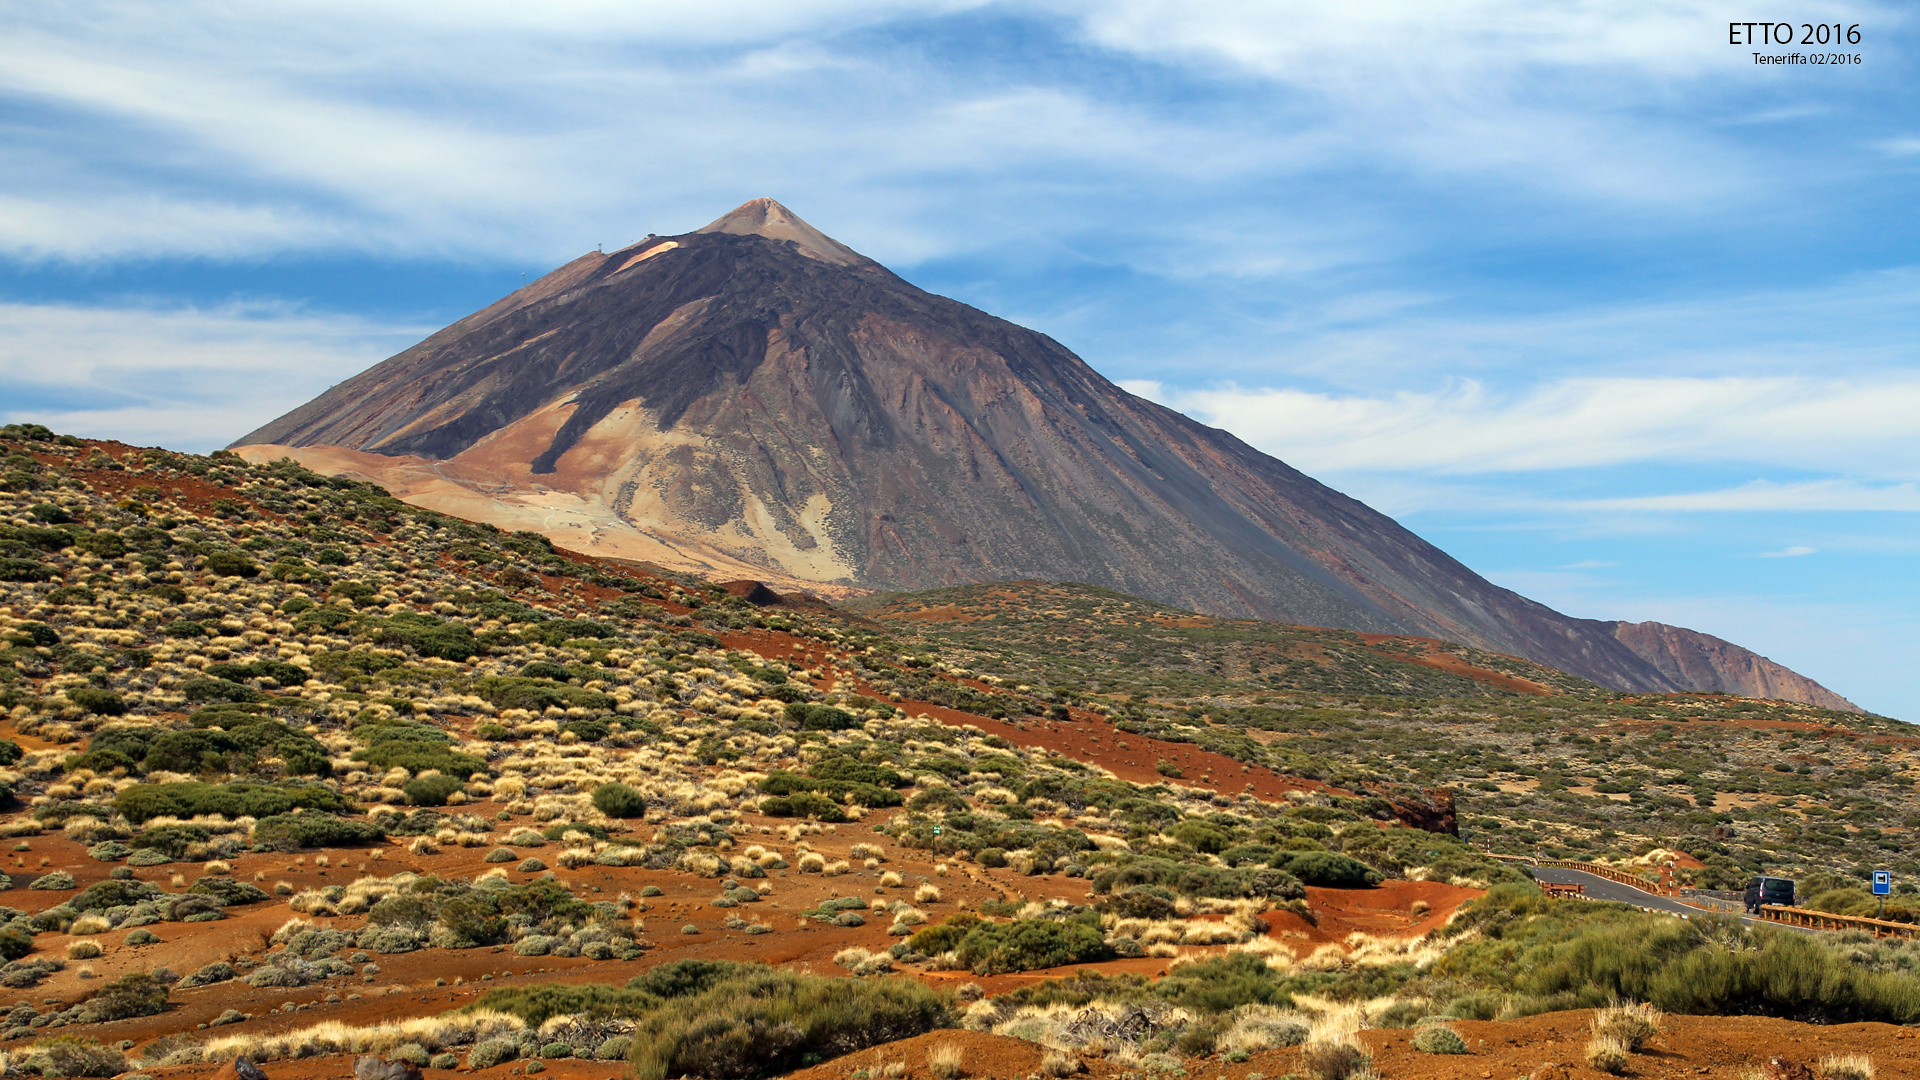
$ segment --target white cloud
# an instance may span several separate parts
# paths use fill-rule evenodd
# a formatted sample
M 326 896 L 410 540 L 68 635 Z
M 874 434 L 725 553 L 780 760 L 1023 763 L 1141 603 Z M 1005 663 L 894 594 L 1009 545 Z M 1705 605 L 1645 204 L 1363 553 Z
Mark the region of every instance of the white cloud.
M 1561 379 L 1509 393 L 1494 392 L 1475 380 L 1456 380 L 1441 392 L 1362 396 L 1277 388 L 1177 390 L 1148 382 L 1129 383 L 1129 389 L 1226 429 L 1310 474 L 1361 470 L 1466 474 L 1549 470 L 1649 462 L 1744 462 L 1902 479 L 1920 473 L 1920 375 L 1899 373 L 1861 380 L 1779 377 Z M 1860 501 L 1862 490 L 1801 486 L 1794 488 L 1752 488 L 1722 508 L 1820 497 L 1843 503 Z M 1910 508 L 1911 485 L 1874 494 L 1875 508 Z
M 704 222 L 727 197 L 778 196 L 819 217 L 843 207 L 869 234 L 846 238 L 883 259 L 977 250 L 1049 222 L 1055 233 L 1098 226 L 1099 210 L 1075 214 L 1074 198 L 1090 190 L 1142 212 L 1123 232 L 1183 238 L 1169 250 L 1219 249 L 1207 265 L 1249 274 L 1295 273 L 1363 259 L 1357 242 L 1390 243 L 1393 229 L 1327 225 L 1306 209 L 1255 195 L 1273 181 L 1365 169 L 1410 177 L 1491 176 L 1559 203 L 1687 207 L 1756 187 L 1769 174 L 1690 108 L 1677 108 L 1676 82 L 1711 96 L 1751 79 L 1704 30 L 1719 16 L 1703 2 L 1623 10 L 1505 0 L 1360 5 L 1049 0 L 999 9 L 1043 39 L 1064 25 L 1106 63 L 1157 64 L 1237 101 L 1231 108 L 1185 109 L 1178 94 L 1115 93 L 1077 65 L 970 56 L 965 26 L 933 48 L 940 16 L 988 5 L 977 1 L 817 0 L 787 4 L 480 3 L 231 5 L 199 0 L 148 8 L 86 0 L 15 11 L 0 42 L 0 94 L 24 121 L 9 130 L 10 154 L 36 154 L 35 169 L 0 167 L 0 188 L 22 211 L 0 214 L 0 252 L 74 258 L 352 248 L 360 250 L 558 257 L 576 253 L 618 224 L 641 230 Z M 1819 2 L 1804 13 L 1859 19 L 1866 6 Z M 1196 182 L 1222 198 L 1195 199 Z
M 216 310 L 119 308 L 0 304 L 0 395 L 8 404 L 0 413 L 8 421 L 34 421 L 78 434 L 195 450 L 217 448 L 423 336 L 428 328 L 378 324 L 354 317 L 313 315 L 277 307 L 230 307 Z
M 1625 498 L 1572 501 L 1559 504 L 1569 509 L 1722 512 L 1814 511 L 1829 512 L 1864 511 L 1920 512 L 1920 488 L 1912 483 L 1873 485 L 1842 479 L 1787 483 L 1756 481 L 1731 488 L 1699 492 Z
M 1762 558 L 1792 558 L 1808 556 L 1817 553 L 1819 549 L 1815 547 L 1802 545 L 1794 545 L 1778 551 L 1758 553 L 1755 557 Z

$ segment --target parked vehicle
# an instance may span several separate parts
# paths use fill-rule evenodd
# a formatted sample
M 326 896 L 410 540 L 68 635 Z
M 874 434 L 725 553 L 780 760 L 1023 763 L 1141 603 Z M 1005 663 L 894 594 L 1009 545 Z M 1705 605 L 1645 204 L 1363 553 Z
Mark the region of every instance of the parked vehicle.
M 1745 892 L 1745 908 L 1749 914 L 1758 914 L 1762 905 L 1795 906 L 1795 882 L 1791 879 L 1776 877 L 1761 876 L 1753 879 L 1747 884 Z

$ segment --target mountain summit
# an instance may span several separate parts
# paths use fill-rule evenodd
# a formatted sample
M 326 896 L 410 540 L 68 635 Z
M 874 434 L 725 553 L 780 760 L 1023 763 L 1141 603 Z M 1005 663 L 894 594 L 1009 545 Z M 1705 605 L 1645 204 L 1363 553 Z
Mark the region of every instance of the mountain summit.
M 1852 708 L 1824 687 L 1725 641 L 1678 628 L 1573 619 L 1488 582 L 1392 520 L 1221 431 L 1123 391 L 1051 338 L 917 288 L 814 228 L 772 199 L 755 199 L 696 232 L 648 239 L 613 253 L 590 252 L 238 440 L 250 457 L 291 454 L 315 469 L 373 479 L 406 500 L 508 528 L 538 530 L 575 549 L 700 572 L 839 589 L 903 589 L 1024 578 L 1082 581 L 1208 613 L 1386 633 L 1415 633 L 1529 658 L 1619 689 L 1728 691 Z
M 757 198 L 746 203 L 697 231 L 702 234 L 721 233 L 736 235 L 755 235 L 778 241 L 790 242 L 803 254 L 837 265 L 852 266 L 867 264 L 871 261 L 811 226 L 772 198 Z

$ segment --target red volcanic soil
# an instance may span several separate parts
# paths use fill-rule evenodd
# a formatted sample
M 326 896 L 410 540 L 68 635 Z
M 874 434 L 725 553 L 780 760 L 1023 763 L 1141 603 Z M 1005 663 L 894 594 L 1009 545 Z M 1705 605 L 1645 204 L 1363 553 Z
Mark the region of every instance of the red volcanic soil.
M 380 971 L 361 980 L 297 988 L 255 988 L 238 981 L 175 992 L 164 1015 L 93 1025 L 88 1033 L 105 1041 L 132 1039 L 138 1044 L 210 1021 L 231 1007 L 255 1018 L 216 1033 L 287 1031 L 330 1020 L 356 1025 L 439 1013 L 471 1002 L 488 988 L 554 981 L 620 984 L 657 963 L 684 958 L 755 960 L 836 975 L 833 954 L 855 944 L 877 952 L 893 944 L 881 917 L 853 929 L 803 917 L 802 913 L 835 896 L 909 900 L 918 886 L 931 882 L 942 892 L 939 900 L 916 902 L 934 922 L 992 899 L 1064 900 L 1084 904 L 1091 898 L 1086 881 L 1059 877 L 1023 877 L 1011 870 L 941 862 L 926 852 L 899 847 L 871 830 L 883 814 L 828 828 L 805 839 L 830 860 L 846 859 L 853 842 L 881 843 L 888 860 L 875 870 L 854 862 L 850 873 L 834 877 L 788 871 L 765 879 L 774 889 L 763 901 L 725 910 L 710 906 L 720 883 L 679 872 L 596 865 L 556 871 L 556 878 L 585 900 L 633 896 L 643 905 L 645 955 L 632 961 L 517 956 L 508 949 L 429 950 L 373 957 Z M 184 975 L 216 960 L 265 955 L 268 937 L 291 917 L 350 930 L 364 925 L 364 916 L 299 916 L 278 898 L 228 910 L 230 917 L 217 922 L 159 924 L 160 944 L 129 946 L 118 931 L 97 935 L 104 955 L 54 974 L 21 999 L 77 1002 L 121 974 L 164 966 Z M 1395 881 L 1367 890 L 1309 890 L 1317 927 L 1288 910 L 1263 913 L 1270 933 L 1302 958 L 1357 931 L 1383 937 L 1424 934 L 1477 892 L 1440 883 Z M 244 853 L 231 860 L 233 876 L 271 891 L 282 881 L 295 891 L 406 871 L 469 879 L 497 865 L 481 861 L 491 845 L 418 855 L 390 846 L 376 859 L 370 849 L 340 849 L 304 854 Z M 73 872 L 80 887 L 105 878 L 112 867 L 86 857 L 84 847 L 56 832 L 36 837 L 3 868 L 21 884 L 42 871 L 41 862 Z M 978 981 L 991 993 L 1069 970 L 984 978 L 965 972 L 919 972 L 916 976 L 943 986 Z M 759 829 L 792 823 L 748 814 L 736 825 L 741 844 L 764 842 L 791 854 L 795 845 Z M 135 876 L 176 889 L 202 874 L 195 864 L 135 868 Z M 1155 958 L 1074 966 L 1155 975 L 1167 970 L 1169 959 Z M 9 901 L 32 911 L 50 907 L 73 894 L 15 889 Z M 726 928 L 730 914 L 770 925 L 774 932 L 752 937 Z M 562 844 L 513 849 L 551 862 Z M 899 872 L 906 881 L 899 889 L 879 886 L 883 871 Z M 490 817 L 502 807 L 480 801 L 464 808 Z M 1188 947 L 1184 953 L 1202 956 L 1223 953 L 1226 947 Z M 512 881 L 532 880 L 540 874 L 509 871 Z M 663 896 L 638 897 L 647 885 L 659 886 Z M 643 840 L 653 828 L 639 824 L 633 831 Z M 1415 915 L 1414 901 L 1426 901 L 1430 910 Z
M 1427 651 L 1420 655 L 1407 655 L 1396 651 L 1384 654 L 1415 664 L 1432 668 L 1512 691 L 1537 696 L 1549 695 L 1554 692 L 1552 688 L 1536 682 L 1474 665 L 1445 650 L 1448 643 L 1433 639 L 1392 635 L 1361 633 L 1360 637 L 1369 647 L 1386 642 L 1419 642 Z
M 1289 791 L 1338 791 L 1316 780 L 1283 775 L 1187 744 L 1163 741 L 1123 732 L 1100 714 L 1074 708 L 1068 721 L 1028 718 L 1019 722 L 996 720 L 924 701 L 900 697 L 895 703 L 910 715 L 925 715 L 947 725 L 971 725 L 1021 746 L 1048 751 L 1110 770 L 1120 780 L 1147 785 L 1175 782 L 1187 787 L 1234 794 L 1244 791 L 1264 800 L 1283 798 Z M 759 653 L 763 657 L 809 668 L 832 664 L 846 655 L 817 643 L 770 631 L 748 630 L 721 633 L 724 647 Z M 873 687 L 843 676 L 841 686 L 858 693 L 881 696 Z M 1156 770 L 1161 760 L 1180 768 L 1183 777 L 1173 782 Z M 991 694 L 995 688 L 976 680 L 957 680 L 977 690 Z
M 1775 1018 L 1671 1016 L 1643 1053 L 1633 1055 L 1627 1076 L 1652 1080 L 1737 1080 L 1775 1057 L 1810 1066 L 1829 1054 L 1870 1055 L 1880 1078 L 1902 1080 L 1920 1075 L 1920 1039 L 1912 1030 L 1885 1024 L 1810 1025 Z M 1412 1029 L 1370 1029 L 1358 1034 L 1382 1077 L 1427 1080 L 1489 1080 L 1494 1077 L 1536 1080 L 1608 1080 L 1608 1075 L 1585 1065 L 1582 1049 L 1590 1035 L 1591 1010 L 1578 1010 L 1502 1022 L 1457 1021 L 1452 1024 L 1470 1049 L 1463 1055 L 1429 1055 L 1411 1048 Z M 1022 1040 L 962 1030 L 942 1030 L 857 1052 L 789 1075 L 794 1080 L 843 1080 L 860 1069 L 877 1078 L 889 1063 L 905 1063 L 904 1080 L 932 1080 L 928 1056 L 936 1047 L 951 1046 L 960 1050 L 962 1076 L 970 1080 L 1029 1077 L 1038 1075 L 1045 1048 Z M 1299 1048 L 1262 1051 L 1237 1064 L 1220 1058 L 1189 1059 L 1185 1075 L 1229 1080 L 1307 1075 Z M 352 1057 L 335 1055 L 265 1064 L 270 1080 L 330 1080 L 351 1074 Z M 615 1080 L 626 1072 L 623 1062 L 548 1061 L 545 1075 L 558 1080 Z M 1083 1058 L 1088 1080 L 1140 1075 L 1139 1065 L 1092 1054 Z M 153 1076 L 196 1080 L 213 1075 L 219 1067 L 205 1064 L 143 1071 Z M 482 1072 L 503 1079 L 524 1067 L 525 1062 L 511 1062 Z M 446 1070 L 423 1069 L 427 1080 L 456 1075 Z

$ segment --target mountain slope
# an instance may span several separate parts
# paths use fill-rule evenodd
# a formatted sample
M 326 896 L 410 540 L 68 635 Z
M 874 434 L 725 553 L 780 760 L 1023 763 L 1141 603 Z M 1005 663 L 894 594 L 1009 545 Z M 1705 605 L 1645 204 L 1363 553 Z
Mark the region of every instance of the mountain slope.
M 269 457 L 292 447 L 313 467 L 368 477 L 421 504 L 545 533 L 570 547 L 698 571 L 859 588 L 904 589 L 1018 578 L 1079 580 L 1206 612 L 1377 632 L 1419 634 L 1529 658 L 1622 690 L 1691 690 L 1692 667 L 1650 663 L 1605 622 L 1572 619 L 1490 583 L 1388 518 L 1221 432 L 1121 390 L 1050 338 L 917 288 L 809 226 L 772 200 L 755 200 L 699 231 L 582 257 L 238 441 Z

